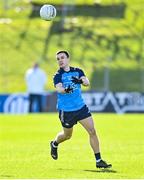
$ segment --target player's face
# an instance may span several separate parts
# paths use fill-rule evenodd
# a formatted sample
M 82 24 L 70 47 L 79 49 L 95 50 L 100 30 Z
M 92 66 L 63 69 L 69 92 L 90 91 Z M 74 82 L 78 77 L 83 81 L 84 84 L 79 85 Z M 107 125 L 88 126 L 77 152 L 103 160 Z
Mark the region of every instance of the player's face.
M 64 68 L 68 66 L 69 66 L 69 59 L 66 55 L 65 53 L 61 53 L 56 56 L 56 57 L 60 68 Z

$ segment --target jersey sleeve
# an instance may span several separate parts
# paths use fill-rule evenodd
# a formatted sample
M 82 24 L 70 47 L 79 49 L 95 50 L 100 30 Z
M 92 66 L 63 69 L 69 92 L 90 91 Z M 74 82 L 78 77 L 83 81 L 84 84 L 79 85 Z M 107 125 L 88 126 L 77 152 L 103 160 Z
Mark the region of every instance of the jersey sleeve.
M 78 69 L 79 74 L 79 78 L 82 78 L 80 77 L 85 76 L 85 73 L 82 71 L 84 70 Z
M 60 75 L 60 73 L 56 73 L 54 76 L 53 81 L 55 87 L 57 85 L 55 84 L 62 83 L 61 73 Z

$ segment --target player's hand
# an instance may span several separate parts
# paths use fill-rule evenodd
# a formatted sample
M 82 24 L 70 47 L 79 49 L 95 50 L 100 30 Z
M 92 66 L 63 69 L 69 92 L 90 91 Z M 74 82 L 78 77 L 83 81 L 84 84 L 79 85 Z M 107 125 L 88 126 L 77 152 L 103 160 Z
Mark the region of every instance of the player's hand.
M 76 84 L 82 84 L 83 83 L 82 79 L 78 79 L 78 78 L 72 76 L 72 82 Z
M 65 92 L 68 93 L 69 93 L 73 92 L 73 88 L 71 86 L 70 88 L 70 84 L 66 89 L 65 87 Z

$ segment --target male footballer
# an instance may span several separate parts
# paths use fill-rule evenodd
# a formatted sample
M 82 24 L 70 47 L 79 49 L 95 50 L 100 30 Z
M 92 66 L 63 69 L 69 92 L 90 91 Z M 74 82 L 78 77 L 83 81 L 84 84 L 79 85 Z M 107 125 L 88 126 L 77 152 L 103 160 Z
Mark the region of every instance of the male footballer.
M 57 72 L 54 77 L 54 84 L 56 88 L 58 94 L 57 101 L 57 106 L 59 113 L 59 118 L 61 122 L 63 128 L 62 132 L 59 132 L 53 141 L 52 140 L 50 144 L 51 150 L 51 155 L 53 159 L 57 160 L 58 158 L 58 148 L 59 144 L 71 138 L 73 131 L 73 126 L 78 122 L 85 128 L 89 135 L 89 139 L 91 147 L 93 150 L 95 157 L 96 163 L 96 167 L 99 168 L 107 168 L 112 167 L 112 165 L 107 163 L 106 162 L 102 160 L 100 152 L 99 143 L 99 142 L 94 125 L 94 122 L 91 114 L 86 104 L 85 104 L 81 94 L 81 85 L 85 86 L 89 86 L 90 84 L 88 78 L 87 78 L 82 70 L 78 68 L 71 67 L 69 64 L 70 56 L 69 58 L 69 53 L 66 51 L 59 51 L 56 55 L 57 61 L 59 66 L 59 70 Z

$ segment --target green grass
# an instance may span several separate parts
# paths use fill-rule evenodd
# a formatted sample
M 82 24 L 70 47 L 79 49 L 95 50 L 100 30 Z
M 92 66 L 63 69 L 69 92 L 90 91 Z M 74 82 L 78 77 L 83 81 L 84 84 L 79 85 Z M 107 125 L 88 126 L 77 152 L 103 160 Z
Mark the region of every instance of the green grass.
M 116 178 L 120 179 L 133 178 L 144 178 L 144 139 L 144 133 L 143 129 L 144 125 L 144 115 L 137 114 L 133 115 L 95 114 L 93 116 L 95 120 L 95 125 L 100 138 L 102 154 L 103 158 L 107 160 L 113 164 L 113 168 L 108 171 L 102 171 L 95 168 L 95 162 L 93 154 L 88 142 L 88 136 L 85 130 L 78 124 L 74 127 L 74 131 L 72 139 L 60 145 L 59 150 L 59 159 L 55 162 L 50 156 L 50 152 L 49 143 L 55 136 L 57 132 L 62 129 L 56 114 L 44 114 L 40 115 L 36 114 L 34 115 L 0 115 L 0 178 L 42 178 L 72 178 L 93 179 L 91 178 L 100 179 L 112 179 Z

